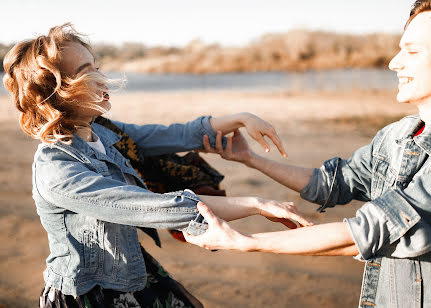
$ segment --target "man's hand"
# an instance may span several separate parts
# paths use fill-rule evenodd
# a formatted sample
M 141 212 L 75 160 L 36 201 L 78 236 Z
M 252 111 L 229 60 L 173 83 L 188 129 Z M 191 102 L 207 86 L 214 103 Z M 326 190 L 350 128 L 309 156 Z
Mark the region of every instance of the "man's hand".
M 285 157 L 287 157 L 286 153 L 284 149 L 281 141 L 276 131 L 272 125 L 255 115 L 247 112 L 236 114 L 214 118 L 210 118 L 210 123 L 215 131 L 221 131 L 222 135 L 225 135 L 230 133 L 241 127 L 245 127 L 249 135 L 261 145 L 265 152 L 270 152 L 270 146 L 264 137 L 269 137 L 276 146 L 281 154 Z
M 247 243 L 250 238 L 234 229 L 225 221 L 219 218 L 203 203 L 199 202 L 197 206 L 200 213 L 208 223 L 208 229 L 204 234 L 197 236 L 193 236 L 184 231 L 183 233 L 186 241 L 192 244 L 208 249 L 225 249 L 245 251 L 248 251 Z
M 201 151 L 208 153 L 214 153 L 218 154 L 223 158 L 227 160 L 235 161 L 247 164 L 251 158 L 254 153 L 250 150 L 247 142 L 243 136 L 237 128 L 232 135 L 227 136 L 227 143 L 225 148 L 223 148 L 222 143 L 222 135 L 221 131 L 217 131 L 216 144 L 215 148 L 211 147 L 208 136 L 204 134 L 203 141 L 204 149 Z

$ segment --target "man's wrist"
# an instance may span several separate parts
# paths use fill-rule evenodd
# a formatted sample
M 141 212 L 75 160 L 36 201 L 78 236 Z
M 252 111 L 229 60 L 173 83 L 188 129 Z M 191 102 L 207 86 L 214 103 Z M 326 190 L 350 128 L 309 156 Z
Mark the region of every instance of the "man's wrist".
M 252 151 L 249 158 L 243 162 L 246 166 L 252 168 L 257 169 L 258 162 L 260 158 L 260 156 L 259 156 L 253 152 Z

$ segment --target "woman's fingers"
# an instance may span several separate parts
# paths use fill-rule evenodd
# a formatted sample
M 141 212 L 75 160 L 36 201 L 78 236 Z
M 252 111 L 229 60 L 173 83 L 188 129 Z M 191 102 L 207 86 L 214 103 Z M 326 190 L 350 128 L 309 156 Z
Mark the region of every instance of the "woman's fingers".
M 288 219 L 283 218 L 271 217 L 267 217 L 270 221 L 275 222 L 281 223 L 290 229 L 296 229 L 297 227 L 297 225 L 292 221 Z
M 261 146 L 264 150 L 265 152 L 269 152 L 270 151 L 270 147 L 268 143 L 265 140 L 263 136 L 259 131 L 258 134 L 253 136 L 252 136 Z
M 272 140 L 272 141 L 276 146 L 283 157 L 287 157 L 287 153 L 285 151 L 281 141 L 278 135 L 274 129 L 273 129 L 271 133 L 266 135 Z
M 292 212 L 289 218 L 290 219 L 292 219 L 296 221 L 302 225 L 305 226 L 310 226 L 315 225 L 310 221 L 309 221 L 302 216 L 298 214 Z

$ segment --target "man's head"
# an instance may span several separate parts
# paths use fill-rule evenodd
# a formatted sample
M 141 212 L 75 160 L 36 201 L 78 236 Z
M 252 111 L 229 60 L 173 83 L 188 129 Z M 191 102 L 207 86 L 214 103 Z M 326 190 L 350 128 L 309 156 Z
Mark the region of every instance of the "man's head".
M 414 4 L 410 14 L 410 17 L 406 24 L 404 33 L 400 42 L 400 51 L 392 60 L 389 65 L 390 69 L 397 72 L 399 80 L 399 91 L 396 99 L 400 102 L 412 103 L 417 105 L 421 105 L 427 102 L 431 102 L 431 0 L 417 0 Z

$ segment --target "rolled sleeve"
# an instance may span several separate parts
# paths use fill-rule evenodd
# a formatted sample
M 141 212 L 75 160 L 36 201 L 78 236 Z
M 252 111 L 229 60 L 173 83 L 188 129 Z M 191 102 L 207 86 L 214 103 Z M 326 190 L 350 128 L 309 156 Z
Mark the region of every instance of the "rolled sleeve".
M 310 181 L 304 188 L 300 193 L 301 197 L 306 200 L 321 205 L 319 209 L 320 212 L 323 212 L 326 207 L 332 207 L 336 204 L 338 198 L 334 195 L 338 193 L 334 187 L 336 183 L 336 180 L 339 163 L 340 158 L 335 158 L 325 162 L 320 169 L 314 169 L 312 177 Z
M 398 198 L 395 190 L 387 193 L 383 196 L 371 202 L 365 203 L 356 213 L 356 217 L 345 219 L 347 223 L 356 246 L 362 258 L 367 260 L 376 255 L 381 249 L 394 243 L 402 237 L 420 221 L 420 216 L 413 207 L 400 196 Z M 397 203 L 396 207 L 392 206 Z M 392 251 L 391 255 L 394 256 Z

